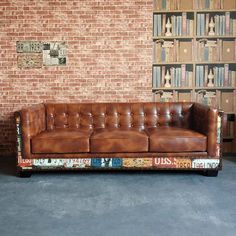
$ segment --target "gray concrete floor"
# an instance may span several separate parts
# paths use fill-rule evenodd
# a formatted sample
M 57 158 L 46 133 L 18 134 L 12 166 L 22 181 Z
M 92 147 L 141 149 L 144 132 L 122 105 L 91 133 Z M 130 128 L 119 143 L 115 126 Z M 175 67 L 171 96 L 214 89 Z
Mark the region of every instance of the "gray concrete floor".
M 236 236 L 236 157 L 224 158 L 224 166 L 218 177 L 205 177 L 197 173 L 181 172 L 176 173 L 164 172 L 152 172 L 86 173 L 71 172 L 61 173 L 38 173 L 27 179 L 18 178 L 14 176 L 14 160 L 6 159 L 0 159 L 0 236 L 65 236 L 69 235 L 90 236 L 173 236 L 196 235 L 209 236 L 213 235 Z

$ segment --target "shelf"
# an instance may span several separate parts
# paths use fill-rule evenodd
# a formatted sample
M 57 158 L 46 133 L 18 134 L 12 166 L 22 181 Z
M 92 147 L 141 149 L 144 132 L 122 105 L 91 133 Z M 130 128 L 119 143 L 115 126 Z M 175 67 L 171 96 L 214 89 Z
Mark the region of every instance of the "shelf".
M 189 13 L 193 13 L 197 11 L 190 9 L 188 10 L 155 10 L 154 9 L 153 14 L 161 14 L 164 13 L 162 14 L 167 13 L 183 13 L 184 12 Z
M 224 35 L 225 36 L 220 35 L 216 35 L 212 36 L 207 35 L 205 36 L 196 36 L 196 39 L 218 39 L 216 38 L 223 39 L 234 39 L 236 36 L 232 35 L 226 35 L 228 36 Z
M 233 112 L 224 112 L 224 114 L 231 115 L 235 115 L 235 112 L 231 111 Z
M 181 64 L 190 65 L 194 64 L 190 62 L 191 63 L 187 62 L 160 62 L 156 63 L 153 63 L 153 66 L 164 65 L 183 65 Z
M 217 13 L 234 12 L 236 12 L 236 9 L 208 9 L 204 10 L 200 9 L 193 9 L 195 10 L 191 9 L 187 10 L 188 9 L 181 10 L 177 10 L 173 9 L 175 10 L 155 10 L 154 9 L 153 14 L 157 14 L 172 13 L 184 13 L 182 12 L 191 13 L 208 13 L 208 12 L 212 13 L 216 12 Z
M 154 38 L 153 36 L 153 41 L 155 41 L 161 39 L 192 39 L 195 37 L 191 36 L 155 36 Z
M 157 88 L 152 88 L 153 91 L 160 90 L 158 91 L 162 90 L 166 91 L 167 90 L 192 90 L 192 88 L 186 87 L 180 87 L 182 88 L 174 87 L 167 88 L 165 87 L 161 87 Z
M 219 13 L 223 12 L 221 13 L 230 12 L 236 12 L 236 9 L 212 9 L 200 10 L 196 9 L 196 11 L 195 9 L 196 13 L 208 13 L 209 12 L 214 13 L 214 12 L 218 13 L 219 11 Z
M 235 90 L 235 88 L 233 87 L 195 87 L 195 90 Z
M 212 65 L 213 64 L 236 64 L 236 61 L 219 61 L 217 62 L 194 62 L 192 63 L 199 64 L 208 64 L 206 65 L 210 64 Z
M 228 140 L 226 141 L 232 140 L 235 138 L 233 136 L 229 136 L 227 137 L 223 137 L 223 141 L 225 141 Z
M 236 64 L 236 61 L 230 61 L 214 62 L 195 62 L 191 61 L 193 62 L 161 62 L 153 63 L 153 66 L 164 65 L 179 65 L 183 64 L 190 65 L 197 64 L 197 65 L 201 64 L 205 65 L 206 63 L 206 65 L 211 64 L 209 65 L 220 64 Z

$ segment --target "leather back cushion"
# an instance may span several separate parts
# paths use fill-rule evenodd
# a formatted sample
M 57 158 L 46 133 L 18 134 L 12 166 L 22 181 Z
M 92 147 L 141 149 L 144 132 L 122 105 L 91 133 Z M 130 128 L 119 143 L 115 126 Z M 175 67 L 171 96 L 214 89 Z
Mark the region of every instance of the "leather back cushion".
M 59 128 L 83 128 L 87 129 L 100 128 L 128 128 L 132 127 L 141 129 L 145 128 L 161 126 L 174 126 L 188 128 L 191 126 L 191 112 L 193 103 L 86 103 L 76 104 L 45 104 L 46 108 L 47 129 L 51 130 Z

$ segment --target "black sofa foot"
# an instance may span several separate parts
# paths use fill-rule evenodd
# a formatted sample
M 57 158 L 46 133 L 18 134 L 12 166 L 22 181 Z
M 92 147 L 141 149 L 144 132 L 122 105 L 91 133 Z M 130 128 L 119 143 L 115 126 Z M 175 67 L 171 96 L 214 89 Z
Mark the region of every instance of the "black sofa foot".
M 31 172 L 27 171 L 18 171 L 17 174 L 18 177 L 23 178 L 30 178 L 32 174 Z
M 205 170 L 204 173 L 205 176 L 212 177 L 217 177 L 218 175 L 218 170 Z

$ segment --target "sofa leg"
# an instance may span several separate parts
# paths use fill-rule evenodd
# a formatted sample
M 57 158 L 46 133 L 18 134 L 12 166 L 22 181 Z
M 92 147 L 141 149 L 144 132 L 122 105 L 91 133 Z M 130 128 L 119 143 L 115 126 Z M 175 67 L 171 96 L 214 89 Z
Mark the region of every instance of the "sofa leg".
M 17 176 L 21 178 L 30 178 L 32 174 L 31 172 L 27 171 L 17 171 Z
M 205 176 L 212 177 L 217 177 L 218 175 L 218 170 L 205 170 L 204 173 Z

